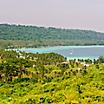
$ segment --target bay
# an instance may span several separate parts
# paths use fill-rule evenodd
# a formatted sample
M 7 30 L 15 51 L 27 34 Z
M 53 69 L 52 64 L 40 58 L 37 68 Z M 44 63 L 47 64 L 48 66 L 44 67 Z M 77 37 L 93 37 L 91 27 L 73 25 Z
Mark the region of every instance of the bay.
M 18 49 L 16 50 L 27 52 L 34 53 L 38 53 L 36 52 L 41 53 L 48 53 L 52 52 L 57 53 L 62 55 L 68 59 L 88 59 L 88 58 L 92 59 L 96 59 L 101 56 L 104 56 L 104 46 L 56 46 L 54 47 L 48 47 L 34 48 L 24 48 Z

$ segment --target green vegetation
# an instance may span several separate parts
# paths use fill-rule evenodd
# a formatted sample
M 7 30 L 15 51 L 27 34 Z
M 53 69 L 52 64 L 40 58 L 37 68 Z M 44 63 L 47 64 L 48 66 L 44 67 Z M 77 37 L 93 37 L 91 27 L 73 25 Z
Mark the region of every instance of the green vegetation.
M 48 28 L 42 27 L 30 26 L 14 25 L 4 24 L 0 24 L 0 48 L 5 48 L 16 47 L 14 48 L 21 47 L 34 47 L 47 46 L 70 45 L 104 45 L 104 33 L 97 32 L 93 31 L 84 30 L 72 29 L 66 29 L 54 28 L 50 27 Z
M 72 60 L 66 61 L 66 58 L 58 54 L 52 53 L 36 54 L 20 52 L 10 51 L 0 50 L 0 104 L 104 104 L 104 57 L 99 57 L 99 59 L 91 61 L 90 59 L 86 60 L 81 60 L 75 61 L 77 60 Z

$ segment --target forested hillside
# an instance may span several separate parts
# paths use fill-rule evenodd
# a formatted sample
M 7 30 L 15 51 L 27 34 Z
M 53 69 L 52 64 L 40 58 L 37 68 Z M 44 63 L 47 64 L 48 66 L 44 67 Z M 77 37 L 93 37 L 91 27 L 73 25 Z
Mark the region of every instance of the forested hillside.
M 104 104 L 104 57 L 100 57 L 96 60 L 91 61 L 93 60 L 88 59 L 84 60 L 80 60 L 76 61 L 77 60 L 72 60 L 66 61 L 66 59 L 62 56 L 58 54 L 52 53 L 36 54 L 20 52 L 10 51 L 0 50 L 0 104 Z
M 0 25 L 0 47 L 3 48 L 7 48 L 8 46 L 17 47 L 33 47 L 44 46 L 48 46 L 65 45 L 99 45 L 104 44 L 104 33 L 97 32 L 93 31 L 84 30 L 70 29 L 64 29 L 56 28 L 48 27 L 50 28 L 41 27 L 31 26 L 17 25 L 1 24 Z

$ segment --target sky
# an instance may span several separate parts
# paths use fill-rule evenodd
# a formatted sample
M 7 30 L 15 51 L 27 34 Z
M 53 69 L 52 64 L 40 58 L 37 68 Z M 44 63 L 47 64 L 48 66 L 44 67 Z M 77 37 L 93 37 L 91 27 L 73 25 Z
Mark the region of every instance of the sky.
M 17 24 L 33 25 L 37 26 L 54 27 L 60 28 L 77 29 L 83 29 L 99 31 L 104 32 L 104 0 L 0 0 L 0 24 L 4 23 Z

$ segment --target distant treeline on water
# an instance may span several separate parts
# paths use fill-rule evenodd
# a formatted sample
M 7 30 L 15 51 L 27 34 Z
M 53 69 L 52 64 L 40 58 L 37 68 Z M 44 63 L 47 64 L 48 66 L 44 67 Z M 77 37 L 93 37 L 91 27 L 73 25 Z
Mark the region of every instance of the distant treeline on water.
M 4 48 L 13 47 L 17 48 L 18 47 L 32 47 L 49 46 L 58 46 L 79 45 L 104 45 L 104 33 L 97 32 L 88 30 L 70 29 L 65 29 L 49 27 L 48 28 L 42 27 L 33 26 L 17 25 L 4 24 L 0 24 L 0 48 Z

